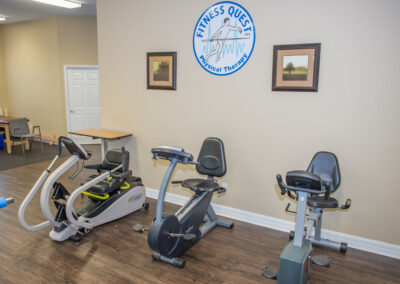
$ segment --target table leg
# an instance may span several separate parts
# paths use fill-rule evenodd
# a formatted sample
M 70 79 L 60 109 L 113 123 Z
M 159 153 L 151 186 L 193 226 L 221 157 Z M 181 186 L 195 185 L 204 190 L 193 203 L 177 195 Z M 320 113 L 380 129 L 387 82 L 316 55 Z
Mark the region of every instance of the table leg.
M 102 154 L 103 158 L 102 156 L 103 160 L 105 157 L 106 152 L 107 154 L 108 148 L 108 143 L 107 139 L 102 139 L 103 141 L 103 156 Z
M 30 139 L 26 138 L 24 139 L 25 149 L 25 150 L 29 150 L 29 140 Z
M 4 125 L 5 131 L 5 141 L 7 145 L 7 150 L 8 154 L 11 154 L 11 146 L 10 131 L 8 123 L 7 125 Z

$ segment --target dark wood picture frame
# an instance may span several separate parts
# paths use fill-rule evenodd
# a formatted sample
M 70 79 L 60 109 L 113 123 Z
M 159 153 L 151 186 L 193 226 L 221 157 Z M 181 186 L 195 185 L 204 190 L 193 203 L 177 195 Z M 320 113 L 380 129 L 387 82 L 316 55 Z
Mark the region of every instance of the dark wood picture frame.
M 147 89 L 157 89 L 172 90 L 176 90 L 177 59 L 177 52 L 147 52 Z M 157 72 L 154 71 L 155 66 L 157 67 Z
M 272 91 L 286 91 L 309 92 L 318 92 L 319 69 L 320 61 L 321 43 L 310 43 L 308 44 L 276 45 L 273 48 L 273 59 L 272 82 Z M 292 58 L 298 57 L 299 58 L 305 56 L 307 56 L 307 66 L 298 66 L 302 71 L 293 75 L 291 72 L 296 72 L 296 67 L 291 61 L 284 67 L 285 56 Z M 289 72 L 289 74 L 284 74 L 284 72 Z

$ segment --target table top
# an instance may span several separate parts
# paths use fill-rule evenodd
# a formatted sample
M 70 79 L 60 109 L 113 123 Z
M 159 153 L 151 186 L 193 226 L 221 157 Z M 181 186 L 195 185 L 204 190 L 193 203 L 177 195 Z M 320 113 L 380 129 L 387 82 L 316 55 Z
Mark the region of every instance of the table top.
M 85 136 L 96 138 L 109 139 L 119 139 L 125 137 L 132 136 L 133 134 L 131 133 L 118 131 L 102 129 L 98 129 L 88 128 L 89 129 L 76 130 L 67 132 L 70 134 Z
M 14 119 L 20 118 L 22 117 L 8 116 L 0 116 L 0 123 L 5 124 L 9 124 L 9 120 Z M 29 119 L 28 120 L 29 122 Z

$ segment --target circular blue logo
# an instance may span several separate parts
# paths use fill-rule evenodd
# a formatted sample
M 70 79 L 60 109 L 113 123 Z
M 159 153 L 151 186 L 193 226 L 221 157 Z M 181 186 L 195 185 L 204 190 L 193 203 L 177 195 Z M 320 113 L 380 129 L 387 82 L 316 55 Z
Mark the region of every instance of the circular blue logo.
M 250 15 L 245 8 L 238 4 L 230 1 L 222 1 L 213 5 L 203 12 L 196 24 L 193 35 L 193 47 L 196 58 L 203 69 L 212 74 L 222 76 L 234 73 L 243 67 L 249 59 L 252 53 L 255 42 L 255 29 L 253 21 Z

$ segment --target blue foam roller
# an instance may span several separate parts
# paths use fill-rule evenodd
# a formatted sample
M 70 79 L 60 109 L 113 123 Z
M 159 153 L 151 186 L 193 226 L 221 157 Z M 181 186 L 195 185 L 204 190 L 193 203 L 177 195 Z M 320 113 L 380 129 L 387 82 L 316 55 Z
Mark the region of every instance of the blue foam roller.
M 1 198 L 0 196 L 0 208 L 6 207 L 8 204 L 7 200 L 5 199 L 7 198 Z

